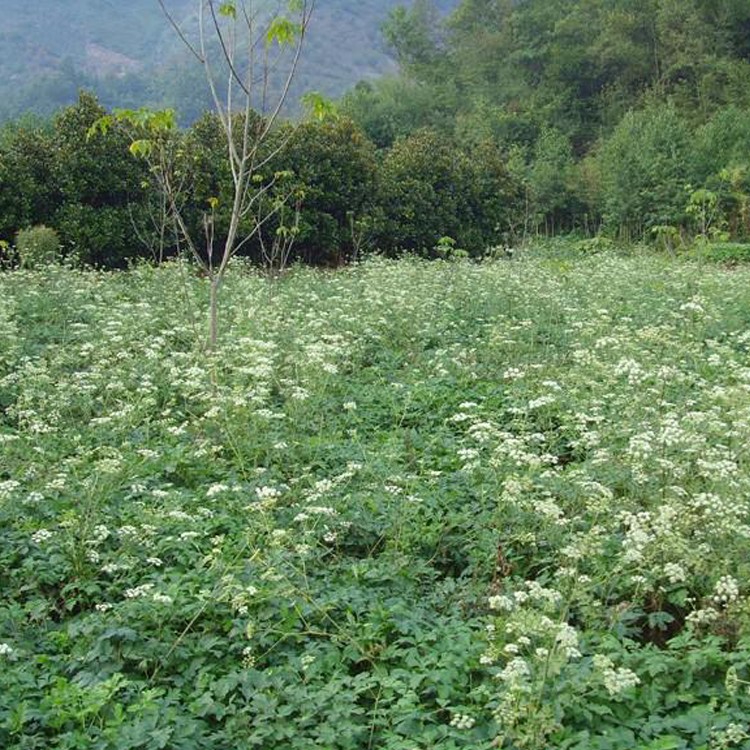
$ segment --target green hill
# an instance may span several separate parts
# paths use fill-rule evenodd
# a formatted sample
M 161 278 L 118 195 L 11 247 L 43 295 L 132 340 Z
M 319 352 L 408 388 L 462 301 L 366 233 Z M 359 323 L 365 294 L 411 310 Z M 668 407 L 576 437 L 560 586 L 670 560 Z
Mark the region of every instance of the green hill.
M 163 15 L 156 0 L 130 0 L 125 4 L 109 0 L 30 0 L 24 3 L 5 4 L 0 36 L 0 121 L 29 111 L 44 115 L 74 100 L 79 87 L 94 89 L 106 104 L 125 106 L 145 104 L 176 106 L 186 120 L 194 117 L 209 103 L 202 72 L 193 65 Z M 401 3 L 397 0 L 319 0 L 299 76 L 299 89 L 318 89 L 330 96 L 339 96 L 360 79 L 375 77 L 396 68 L 379 30 L 391 9 Z M 168 0 L 167 5 L 177 18 L 189 25 L 197 0 Z M 438 0 L 437 7 L 445 12 L 458 5 L 458 0 Z

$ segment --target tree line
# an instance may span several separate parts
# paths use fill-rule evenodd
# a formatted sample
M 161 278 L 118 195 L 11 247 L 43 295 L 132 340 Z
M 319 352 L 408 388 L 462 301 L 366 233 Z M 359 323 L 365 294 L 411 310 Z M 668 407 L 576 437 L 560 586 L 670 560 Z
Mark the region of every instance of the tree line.
M 266 199 L 268 217 L 261 232 L 242 251 L 257 262 L 269 258 L 272 246 L 292 237 L 288 259 L 317 264 L 339 264 L 375 247 L 390 254 L 408 251 L 434 255 L 442 237 L 449 234 L 459 247 L 477 255 L 512 229 L 512 214 L 522 201 L 500 151 L 487 143 L 467 151 L 433 130 L 420 130 L 381 151 L 349 117 L 335 114 L 325 119 L 281 124 L 263 146 L 271 158 L 264 170 L 278 178 Z M 153 188 L 147 163 L 133 154 L 133 134 L 117 124 L 93 138 L 89 129 L 106 113 L 93 95 L 83 92 L 77 104 L 63 109 L 49 122 L 13 122 L 0 135 L 0 239 L 10 244 L 19 230 L 36 224 L 55 228 L 67 250 L 76 252 L 82 263 L 105 267 L 120 267 L 139 257 L 161 259 L 177 252 L 179 241 L 167 219 L 162 194 Z M 218 246 L 230 220 L 231 177 L 226 157 L 226 139 L 217 116 L 207 113 L 191 126 L 170 134 L 175 174 L 181 185 L 182 212 L 199 235 L 209 215 L 215 242 Z

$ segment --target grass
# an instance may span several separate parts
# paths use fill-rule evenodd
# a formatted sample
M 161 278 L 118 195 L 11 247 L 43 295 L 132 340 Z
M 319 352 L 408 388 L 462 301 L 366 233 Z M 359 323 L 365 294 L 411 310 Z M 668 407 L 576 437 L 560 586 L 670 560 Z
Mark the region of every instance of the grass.
M 53 268 L 0 275 L 0 745 L 9 748 L 166 748 L 363 749 L 468 748 L 747 748 L 750 710 L 749 563 L 750 270 L 604 253 L 582 259 L 533 256 L 482 265 L 377 261 L 332 274 L 300 269 L 274 284 L 238 266 L 225 287 L 223 344 L 212 357 L 202 353 L 206 283 L 178 265 L 108 274 Z

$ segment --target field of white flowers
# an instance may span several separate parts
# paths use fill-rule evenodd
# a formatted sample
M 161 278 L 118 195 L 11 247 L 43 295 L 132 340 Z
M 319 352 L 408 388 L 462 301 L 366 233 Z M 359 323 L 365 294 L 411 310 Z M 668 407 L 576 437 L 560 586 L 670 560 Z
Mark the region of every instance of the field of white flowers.
M 200 351 L 205 329 L 205 282 L 180 265 L 110 275 L 57 268 L 0 275 L 0 747 L 12 749 L 400 750 L 457 749 L 693 750 L 750 746 L 750 273 L 652 257 L 599 256 L 582 259 L 534 257 L 485 265 L 378 261 L 335 273 L 300 269 L 273 283 L 243 268 L 233 269 L 224 294 L 222 343 L 212 356 Z

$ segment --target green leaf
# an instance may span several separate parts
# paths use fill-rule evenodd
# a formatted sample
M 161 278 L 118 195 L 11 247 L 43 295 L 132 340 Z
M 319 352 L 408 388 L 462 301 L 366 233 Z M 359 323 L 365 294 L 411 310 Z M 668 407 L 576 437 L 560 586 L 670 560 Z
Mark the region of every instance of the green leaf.
M 99 134 L 105 135 L 114 123 L 115 121 L 113 115 L 104 115 L 95 121 L 90 127 L 87 132 L 86 139 L 88 141 L 96 135 Z
M 307 111 L 310 116 L 319 121 L 323 121 L 336 115 L 336 108 L 332 101 L 328 99 L 319 92 L 309 92 L 301 98 L 302 105 Z
M 115 109 L 110 118 L 111 122 L 119 122 L 136 127 L 145 129 L 154 133 L 158 133 L 170 131 L 176 129 L 176 117 L 173 109 L 156 110 L 152 110 L 148 108 L 142 108 L 137 110 L 121 109 Z
M 128 148 L 133 156 L 145 158 L 151 154 L 153 150 L 153 144 L 151 141 L 144 139 L 140 139 L 132 142 Z
M 237 9 L 235 0 L 230 0 L 226 2 L 223 2 L 219 5 L 218 12 L 221 16 L 228 17 L 236 20 L 237 14 Z
M 165 109 L 153 112 L 150 122 L 150 126 L 152 130 L 165 131 L 174 130 L 177 126 L 175 111 L 172 109 Z
M 669 735 L 657 739 L 645 746 L 643 750 L 675 750 L 683 746 L 683 742 L 680 738 L 673 735 Z
M 270 45 L 275 42 L 281 46 L 290 46 L 294 45 L 302 30 L 302 26 L 283 16 L 277 16 L 270 22 L 266 37 L 267 44 Z

